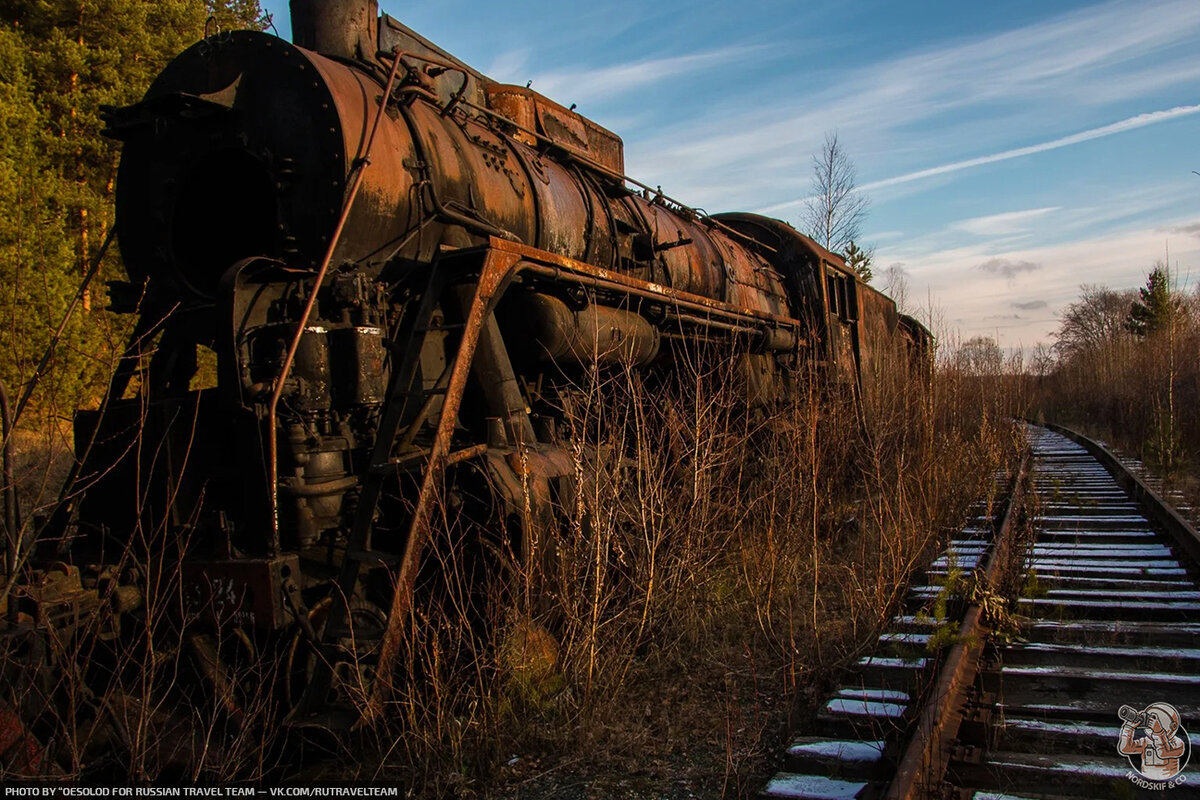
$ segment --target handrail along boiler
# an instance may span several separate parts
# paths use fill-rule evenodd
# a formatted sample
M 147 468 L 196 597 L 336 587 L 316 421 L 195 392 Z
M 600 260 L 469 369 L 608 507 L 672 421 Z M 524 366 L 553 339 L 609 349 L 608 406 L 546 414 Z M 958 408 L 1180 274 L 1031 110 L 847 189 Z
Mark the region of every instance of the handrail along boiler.
M 572 464 L 554 422 L 572 373 L 596 361 L 669 371 L 680 347 L 693 339 L 725 344 L 741 361 L 751 402 L 766 407 L 795 390 L 815 363 L 822 381 L 870 393 L 879 373 L 928 351 L 928 332 L 846 268 L 844 261 L 780 221 L 750 214 L 704 215 L 624 176 L 622 142 L 615 134 L 528 88 L 497 84 L 377 10 L 373 0 L 292 0 L 296 45 L 260 32 L 222 33 L 190 47 L 165 69 L 139 104 L 110 112 L 107 132 L 124 143 L 118 178 L 117 227 L 129 281 L 112 286 L 113 308 L 139 315 L 102 409 L 77 413 L 80 501 L 58 514 L 78 513 L 69 543 L 76 563 L 102 563 L 127 549 L 136 531 L 155 557 L 181 560 L 185 595 L 227 623 L 262 632 L 301 628 L 328 648 L 350 624 L 374 629 L 379 674 L 387 674 L 428 536 L 433 494 L 450 469 L 484 475 L 506 525 L 505 544 L 527 559 L 528 530 L 551 524 L 555 482 L 572 474 Z M 198 365 L 215 352 L 216 381 L 198 389 Z M 328 619 L 315 626 L 316 597 L 352 598 L 323 604 Z

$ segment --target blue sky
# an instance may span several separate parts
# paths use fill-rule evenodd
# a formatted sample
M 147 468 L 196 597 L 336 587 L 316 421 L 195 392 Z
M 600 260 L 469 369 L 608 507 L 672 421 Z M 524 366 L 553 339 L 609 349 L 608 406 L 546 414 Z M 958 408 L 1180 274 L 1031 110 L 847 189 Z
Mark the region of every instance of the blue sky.
M 876 286 L 891 265 L 906 275 L 908 305 L 946 338 L 990 335 L 1011 348 L 1051 341 L 1059 310 L 1077 296 L 1081 283 L 1136 287 L 1167 250 L 1182 286 L 1200 281 L 1200 175 L 1200 36 L 1200 1 L 1143 0 L 1100 3 L 994 0 L 990 3 L 743 0 L 739 2 L 610 2 L 585 6 L 558 2 L 408 4 L 383 0 L 381 8 L 491 77 L 532 87 L 610 128 L 625 140 L 627 173 L 707 211 L 754 210 L 796 223 L 811 182 L 811 157 L 829 131 L 837 131 L 872 202 L 863 240 L 875 248 Z M 281 35 L 289 37 L 286 2 L 267 0 Z

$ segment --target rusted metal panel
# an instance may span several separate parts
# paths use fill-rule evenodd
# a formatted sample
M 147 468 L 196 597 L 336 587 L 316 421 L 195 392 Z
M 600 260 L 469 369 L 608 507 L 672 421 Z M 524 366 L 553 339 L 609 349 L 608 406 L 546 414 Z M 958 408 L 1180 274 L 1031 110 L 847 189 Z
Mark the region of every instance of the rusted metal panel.
M 582 155 L 611 171 L 620 174 L 624 174 L 623 143 L 619 136 L 575 112 L 526 87 L 502 84 L 487 84 L 486 89 L 487 99 L 490 107 L 527 130 L 534 130 L 556 144 L 574 153 Z M 530 146 L 536 144 L 536 140 L 518 131 L 517 138 Z
M 689 219 L 660 203 L 648 202 L 641 195 L 632 195 L 625 201 L 643 221 L 644 230 L 641 257 L 662 265 L 659 276 L 639 275 L 653 282 L 664 281 L 674 289 L 715 298 L 736 304 L 745 297 L 730 296 L 730 278 L 731 273 L 748 273 L 761 264 L 748 250 L 727 241 L 694 219 Z
M 566 281 L 576 281 L 584 285 L 619 288 L 626 293 L 666 303 L 674 309 L 699 312 L 713 315 L 715 322 L 724 319 L 741 322 L 748 326 L 771 324 L 793 329 L 801 328 L 804 324 L 801 320 L 759 309 L 739 306 L 716 299 L 651 282 L 509 241 L 494 239 L 490 242 L 491 249 L 519 256 L 530 263 L 523 267 L 524 271 L 533 272 Z
M 496 101 L 516 104 L 512 114 L 527 123 L 532 112 L 536 146 L 519 130 L 509 135 L 488 115 L 453 108 L 428 84 L 432 56 L 400 52 L 403 73 L 394 94 L 397 102 L 379 123 L 371 167 L 358 175 L 367 137 L 384 99 L 373 74 L 263 35 L 241 33 L 222 45 L 221 69 L 210 69 L 211 47 L 188 50 L 153 86 L 142 106 L 177 96 L 206 96 L 235 87 L 228 102 L 240 113 L 220 120 L 208 138 L 249 141 L 237 164 L 229 163 L 231 147 L 212 153 L 187 119 L 163 108 L 150 116 L 172 123 L 128 137 L 117 206 L 123 230 L 138 231 L 124 242 L 135 277 L 159 271 L 165 253 L 170 278 L 201 295 L 212 293 L 223 267 L 242 255 L 278 258 L 295 267 L 317 267 L 330 239 L 349 182 L 361 178 L 360 196 L 350 209 L 332 263 L 354 262 L 373 274 L 401 257 L 428 263 L 441 248 L 480 245 L 493 235 L 697 294 L 787 315 L 782 288 L 768 261 L 716 224 L 651 192 L 630 193 L 620 181 L 619 138 L 568 110 L 519 86 L 494 90 Z M 231 220 L 199 203 L 184 227 L 160 224 L 163 209 L 180 209 L 180 193 L 200 198 L 228 190 L 208 178 L 213 171 L 228 171 L 258 199 L 250 224 Z M 200 230 L 234 229 L 233 236 L 209 237 L 225 243 L 219 253 L 207 244 L 196 249 L 158 232 L 170 229 L 194 230 L 196 243 L 203 244 Z M 557 144 L 569 157 L 543 152 L 544 143 Z M 461 77 L 472 78 L 466 67 L 453 66 Z M 160 183 L 156 176 L 168 173 L 178 176 Z
M 658 353 L 661 341 L 660 332 L 645 317 L 634 311 L 589 302 L 581 308 L 571 308 L 560 298 L 542 293 L 528 292 L 523 294 L 515 315 L 525 321 L 522 331 L 527 339 L 535 343 L 536 357 L 558 363 L 588 363 L 593 362 L 644 366 L 652 362 Z
M 278 630 L 292 623 L 293 617 L 286 605 L 284 587 L 287 580 L 296 580 L 300 573 L 299 559 L 293 555 L 270 559 L 236 559 L 204 562 L 184 561 L 182 567 L 184 598 L 188 608 L 219 628 L 241 627 L 263 631 Z

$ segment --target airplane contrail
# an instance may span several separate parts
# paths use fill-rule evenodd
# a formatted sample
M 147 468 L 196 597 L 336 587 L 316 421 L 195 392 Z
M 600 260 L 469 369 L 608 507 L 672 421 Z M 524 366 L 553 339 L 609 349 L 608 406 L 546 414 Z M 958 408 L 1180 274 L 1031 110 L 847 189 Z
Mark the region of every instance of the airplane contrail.
M 916 181 L 931 177 L 1052 150 L 1178 118 L 1200 112 L 1200 104 L 1179 106 L 1161 111 L 1144 113 L 1113 123 L 1044 142 L 975 158 L 953 162 L 865 184 L 858 189 L 864 191 Z M 803 204 L 807 198 L 801 198 L 764 208 L 762 212 L 767 213 Z

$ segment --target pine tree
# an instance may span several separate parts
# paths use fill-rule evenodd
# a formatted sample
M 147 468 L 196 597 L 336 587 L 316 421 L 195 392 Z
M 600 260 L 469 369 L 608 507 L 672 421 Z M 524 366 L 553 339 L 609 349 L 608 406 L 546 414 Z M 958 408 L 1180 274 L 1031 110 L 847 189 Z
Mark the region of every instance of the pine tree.
M 9 0 L 0 17 L 0 117 L 5 135 L 0 142 L 0 201 L 8 211 L 0 223 L 0 376 L 15 394 L 26 381 L 113 222 L 113 199 L 120 145 L 102 136 L 101 106 L 138 102 L 155 75 L 180 51 L 203 36 L 208 21 L 210 29 L 256 26 L 261 13 L 257 0 Z M 68 328 L 35 401 L 39 410 L 67 414 L 73 405 L 99 396 L 111 364 L 112 342 L 119 340 L 124 322 L 88 305 L 85 297 L 85 311 Z M 115 247 L 106 259 L 102 276 L 121 276 Z
M 29 376 L 71 296 L 74 258 L 67 218 L 72 190 L 49 165 L 44 107 L 30 72 L 26 40 L 18 30 L 0 29 L 0 124 L 6 135 L 0 138 L 0 200 L 6 212 L 0 216 L 0 365 L 0 376 L 14 396 Z M 67 332 L 66 350 L 78 349 L 78 326 Z M 52 383 L 46 387 L 55 396 L 64 388 Z
M 1171 291 L 1169 273 L 1163 266 L 1158 265 L 1148 274 L 1146 285 L 1138 290 L 1139 298 L 1131 305 L 1126 322 L 1127 330 L 1141 338 L 1165 329 L 1183 312 L 1182 303 Z
M 850 241 L 844 253 L 846 263 L 863 281 L 870 282 L 873 277 L 873 271 L 871 267 L 872 259 L 872 254 L 858 247 L 854 241 Z

